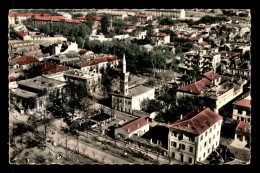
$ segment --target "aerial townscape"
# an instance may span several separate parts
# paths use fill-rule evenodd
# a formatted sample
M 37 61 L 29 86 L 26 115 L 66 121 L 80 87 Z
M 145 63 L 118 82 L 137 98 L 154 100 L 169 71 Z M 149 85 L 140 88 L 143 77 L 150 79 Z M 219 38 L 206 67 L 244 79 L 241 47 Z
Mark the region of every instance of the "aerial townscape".
M 144 165 L 148 164 L 165 165 L 227 165 L 250 165 L 251 145 L 251 28 L 251 13 L 249 9 L 11 9 L 8 15 L 8 22 L 9 102 L 9 163 L 16 165 L 45 164 L 115 165 Z

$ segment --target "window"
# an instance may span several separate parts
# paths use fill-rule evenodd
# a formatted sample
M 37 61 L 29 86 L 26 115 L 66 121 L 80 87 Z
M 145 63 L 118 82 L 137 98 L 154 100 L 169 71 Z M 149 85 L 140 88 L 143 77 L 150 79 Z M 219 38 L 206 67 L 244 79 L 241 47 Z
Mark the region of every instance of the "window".
M 175 160 L 175 154 L 176 153 L 172 152 L 172 156 Z
M 201 161 L 201 157 L 199 157 L 199 161 Z
M 212 128 L 210 128 L 210 134 L 212 132 Z
M 190 147 L 190 152 L 193 153 L 193 147 Z
M 192 158 L 189 158 L 189 163 L 192 163 Z
M 204 146 L 205 148 L 207 144 L 207 143 L 205 141 Z
M 177 137 L 177 132 L 175 131 L 173 131 L 173 136 L 176 137 Z
M 210 147 L 208 150 L 208 155 L 210 152 Z
M 207 131 L 205 134 L 205 138 L 207 135 Z
M 237 120 L 241 119 L 239 118 L 241 117 L 237 116 Z
M 238 109 L 238 114 L 242 114 L 243 110 L 242 109 Z
M 184 144 L 180 144 L 179 147 L 181 149 L 185 150 L 185 145 Z
M 246 110 L 246 115 L 250 115 L 250 110 Z
M 211 142 L 211 137 L 209 140 L 209 145 Z
M 183 134 L 179 134 L 179 135 L 178 139 L 181 140 L 183 139 Z
M 204 159 L 205 157 L 205 152 L 203 155 Z
M 172 146 L 176 148 L 176 142 L 171 142 L 171 146 Z
M 214 125 L 214 129 L 216 129 L 216 125 Z
M 195 141 L 195 137 L 191 136 L 193 137 L 189 137 L 189 141 L 195 142 L 193 141 Z
M 217 135 L 219 135 L 219 131 L 218 130 Z
M 203 136 L 201 136 L 200 140 L 202 141 L 203 140 Z

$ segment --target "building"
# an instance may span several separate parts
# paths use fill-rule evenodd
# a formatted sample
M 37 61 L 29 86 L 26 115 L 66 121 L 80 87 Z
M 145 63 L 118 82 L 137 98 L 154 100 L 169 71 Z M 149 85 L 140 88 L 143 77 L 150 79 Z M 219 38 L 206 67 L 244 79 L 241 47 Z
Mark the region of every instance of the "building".
M 130 138 L 134 135 L 141 136 L 145 133 L 149 131 L 149 121 L 142 117 L 134 120 L 123 125 L 122 126 L 115 129 L 115 137 L 121 138 L 125 139 Z
M 251 121 L 251 99 L 249 95 L 248 97 L 247 97 L 243 99 L 241 99 L 233 103 L 234 107 L 233 108 L 233 114 L 232 118 L 235 120 L 243 121 L 248 122 L 250 123 Z
M 223 117 L 214 112 L 211 109 L 207 108 L 206 109 L 199 111 L 194 110 L 179 120 L 175 121 L 173 124 L 169 125 L 168 146 L 168 155 L 174 159 L 178 160 L 182 163 L 196 164 L 196 163 L 204 161 L 219 145 L 221 129 L 221 126 L 223 121 Z
M 187 96 L 196 97 L 200 97 L 206 99 L 210 103 L 214 104 L 215 105 L 214 112 L 218 113 L 219 109 L 228 103 L 232 100 L 236 98 L 243 93 L 243 87 L 247 82 L 247 81 L 243 79 L 235 80 L 231 77 L 226 76 L 222 76 L 213 71 L 208 72 L 203 74 L 204 78 L 200 80 L 181 87 L 177 89 L 176 97 L 179 98 Z
M 138 26 L 136 25 L 132 25 L 130 26 L 126 26 L 122 27 L 122 30 L 128 33 L 130 33 L 134 30 L 138 28 Z
M 35 44 L 34 46 L 33 42 L 29 41 L 17 40 L 9 40 L 8 43 L 8 53 L 10 56 L 15 55 L 23 55 L 21 54 L 25 51 L 30 51 L 35 49 Z
M 108 65 L 112 68 L 117 68 L 117 67 L 119 64 L 119 60 L 117 56 L 103 56 L 105 57 L 97 58 L 93 59 L 88 61 L 80 62 L 80 64 L 75 65 L 75 68 L 80 68 L 81 70 L 86 72 L 90 74 L 91 73 L 100 73 L 100 71 L 103 67 L 105 70 L 108 66 Z
M 152 33 L 151 38 L 153 43 L 157 46 L 165 44 L 170 43 L 170 35 L 162 33 L 157 32 L 153 32 L 155 33 Z
M 70 24 L 82 23 L 81 20 L 69 19 L 65 18 L 67 17 L 61 16 L 43 16 L 39 17 L 35 17 L 33 18 L 33 22 L 37 28 L 44 24 L 48 23 L 59 22 L 72 23 Z
M 240 121 L 236 128 L 235 133 L 234 141 L 230 144 L 233 146 L 238 148 L 242 148 L 246 147 L 249 148 L 250 141 L 251 127 L 250 123 L 249 122 L 241 121 Z
M 84 84 L 86 86 L 88 93 L 96 92 L 99 88 L 100 90 L 101 76 L 103 76 L 99 73 L 90 73 L 90 74 L 84 71 L 83 71 L 76 69 L 72 69 L 65 72 L 64 73 L 64 77 L 67 82 L 69 81 L 71 82 L 80 83 L 80 82 Z
M 148 14 L 135 14 L 135 18 L 136 16 L 139 23 L 140 22 L 142 24 L 144 24 L 148 22 L 146 21 L 152 20 L 152 16 Z
M 144 100 L 149 99 L 149 100 L 154 99 L 154 95 L 155 89 L 153 88 L 146 87 L 141 85 L 131 88 L 128 87 L 128 82 L 129 72 L 126 72 L 126 64 L 125 55 L 123 58 L 123 65 L 122 72 L 120 76 L 120 86 L 119 91 L 114 91 L 116 92 L 111 93 L 112 103 L 112 108 L 123 112 L 132 113 L 133 110 L 141 110 L 141 104 Z
M 21 24 L 23 20 L 24 20 L 35 17 L 47 16 L 50 14 L 44 13 L 45 14 L 39 13 L 33 13 L 35 14 L 31 13 L 24 14 L 16 13 L 10 13 L 8 18 L 9 24 L 16 24 L 16 20 L 18 23 L 19 24 Z
M 183 9 L 149 9 L 145 10 L 145 13 L 149 14 L 154 17 L 165 17 L 174 18 L 185 19 L 185 10 Z
M 220 53 L 214 53 L 208 54 L 207 55 L 206 50 L 202 50 L 196 51 L 193 50 L 185 53 L 184 52 L 184 56 L 185 60 L 184 63 L 180 63 L 179 67 L 183 72 L 183 73 L 187 74 L 194 70 L 196 68 L 198 68 L 201 74 L 212 70 L 215 71 L 220 64 L 221 62 L 221 57 Z
M 39 63 L 40 60 L 37 58 L 33 56 L 25 55 L 14 59 L 10 62 L 19 64 L 19 68 L 21 66 L 23 70 L 28 70 L 32 67 L 38 65 L 39 65 L 40 61 Z
M 19 111 L 22 114 L 27 113 L 25 114 L 42 113 L 46 111 L 47 102 L 49 97 L 49 93 L 54 94 L 55 97 L 60 98 L 61 98 L 63 93 L 64 93 L 63 88 L 66 84 L 67 83 L 53 79 L 47 78 L 42 76 L 39 76 L 25 80 L 22 80 L 17 82 L 18 86 L 18 88 L 12 89 L 10 91 L 10 100 L 13 104 Z

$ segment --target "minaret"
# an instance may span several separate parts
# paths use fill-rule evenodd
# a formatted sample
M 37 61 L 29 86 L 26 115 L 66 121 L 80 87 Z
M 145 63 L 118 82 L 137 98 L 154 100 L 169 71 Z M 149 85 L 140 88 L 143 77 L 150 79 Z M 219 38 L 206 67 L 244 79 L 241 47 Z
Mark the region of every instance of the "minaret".
M 123 56 L 123 63 L 122 72 L 120 76 L 120 94 L 124 95 L 124 96 L 128 95 L 128 82 L 129 72 L 126 72 L 126 66 L 125 53 Z

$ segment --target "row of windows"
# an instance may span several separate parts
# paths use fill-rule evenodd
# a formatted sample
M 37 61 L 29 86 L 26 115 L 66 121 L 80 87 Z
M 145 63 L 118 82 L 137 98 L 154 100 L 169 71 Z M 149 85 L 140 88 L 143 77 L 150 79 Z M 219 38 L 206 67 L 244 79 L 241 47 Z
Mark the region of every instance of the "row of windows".
M 189 141 L 194 142 L 195 141 L 195 137 L 193 136 L 189 136 Z M 185 134 L 179 134 L 178 139 L 181 140 L 183 139 L 184 135 Z M 174 137 L 177 137 L 178 132 L 174 131 L 172 132 Z
M 205 135 L 206 138 L 208 134 L 208 133 L 206 130 Z M 210 134 L 212 131 L 212 126 L 209 131 Z M 203 139 L 203 134 L 200 139 L 201 142 Z M 216 128 L 216 123 L 214 126 L 214 131 Z M 220 126 L 220 120 L 218 123 L 218 126 Z M 219 133 L 219 132 L 220 131 L 216 132 Z
M 185 144 L 179 144 L 179 149 L 185 150 Z M 171 146 L 175 147 L 176 149 L 177 147 L 177 143 L 173 141 L 172 143 L 171 141 Z M 193 148 L 191 145 L 189 148 L 189 152 L 193 153 Z
M 188 161 L 189 163 L 193 163 L 193 159 L 190 157 L 189 156 Z M 180 157 L 181 162 L 183 162 L 183 157 L 184 157 L 182 153 L 181 155 L 181 159 Z M 175 160 L 175 153 L 173 151 L 172 156 Z

